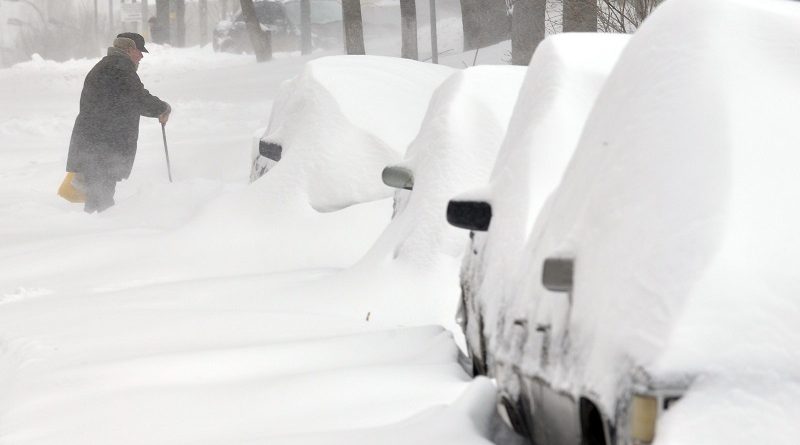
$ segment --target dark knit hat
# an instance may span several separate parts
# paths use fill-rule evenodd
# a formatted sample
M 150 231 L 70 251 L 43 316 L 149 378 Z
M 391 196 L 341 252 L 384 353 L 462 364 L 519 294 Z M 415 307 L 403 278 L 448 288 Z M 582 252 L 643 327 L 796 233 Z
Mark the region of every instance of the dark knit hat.
M 138 49 L 142 52 L 146 53 L 148 52 L 144 45 L 145 45 L 145 41 L 143 36 L 137 33 L 125 32 L 127 33 L 122 33 L 117 35 L 118 38 L 127 38 L 133 40 L 136 45 L 137 49 Z

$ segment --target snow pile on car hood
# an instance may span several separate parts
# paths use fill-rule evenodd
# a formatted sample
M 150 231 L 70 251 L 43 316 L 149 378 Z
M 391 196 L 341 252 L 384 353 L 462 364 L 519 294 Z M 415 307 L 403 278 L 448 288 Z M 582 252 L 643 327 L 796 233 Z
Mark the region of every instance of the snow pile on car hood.
M 281 162 L 259 181 L 270 193 L 304 195 L 312 207 L 319 211 L 334 211 L 353 204 L 390 196 L 392 192 L 381 183 L 380 172 L 385 166 L 401 159 L 408 145 L 417 132 L 434 89 L 454 71 L 450 68 L 403 59 L 372 56 L 334 56 L 308 62 L 303 73 L 285 84 L 275 104 L 264 139 L 282 146 L 283 150 Z
M 662 5 L 632 39 L 603 89 L 547 217 L 539 221 L 532 237 L 533 261 L 529 276 L 538 277 L 545 257 L 564 256 L 576 258 L 572 314 L 566 318 L 566 294 L 548 294 L 536 280 L 520 292 L 514 312 L 535 314 L 530 326 L 543 320 L 570 320 L 567 326 L 552 325 L 553 336 L 567 328 L 571 354 L 563 360 L 570 369 L 548 369 L 554 382 L 571 381 L 597 392 L 609 413 L 620 376 L 628 375 L 632 365 L 641 365 L 658 374 L 684 372 L 726 376 L 750 386 L 764 375 L 797 381 L 800 371 L 800 329 L 800 281 L 793 265 L 800 248 L 800 186 L 796 168 L 800 161 L 796 106 L 800 101 L 800 57 L 800 3 L 774 0 L 673 0 Z M 719 424 L 695 427 L 721 429 Z M 735 421 L 721 428 L 737 428 Z
M 550 194 L 557 186 L 577 143 L 585 121 L 604 82 L 629 38 L 625 35 L 569 33 L 549 37 L 540 44 L 532 59 L 488 186 L 480 190 L 466 193 L 458 198 L 488 199 L 492 206 L 492 221 L 488 233 L 475 233 L 475 243 L 479 256 L 467 255 L 462 272 L 467 283 L 478 284 L 476 304 L 484 309 L 485 323 L 489 344 L 493 344 L 497 317 L 504 311 L 508 284 L 512 282 L 513 270 L 524 251 L 523 247 L 534 220 Z M 471 344 L 479 344 L 478 325 L 470 323 L 467 329 Z

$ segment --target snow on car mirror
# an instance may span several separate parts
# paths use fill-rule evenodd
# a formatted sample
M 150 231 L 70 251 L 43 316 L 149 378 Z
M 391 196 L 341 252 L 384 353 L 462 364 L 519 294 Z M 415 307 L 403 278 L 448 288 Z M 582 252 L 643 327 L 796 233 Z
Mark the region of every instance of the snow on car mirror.
M 574 259 L 570 258 L 548 258 L 544 261 L 542 276 L 542 283 L 545 288 L 551 291 L 558 292 L 571 292 L 573 288 L 574 264 Z
M 452 200 L 448 203 L 447 212 L 447 221 L 452 225 L 456 227 L 476 231 L 487 231 L 491 222 L 492 214 L 492 210 L 491 206 L 488 202 L 480 201 L 460 201 Z
M 382 172 L 382 180 L 387 186 L 400 189 L 412 190 L 414 183 L 414 176 L 412 171 L 406 167 L 398 166 L 386 166 Z

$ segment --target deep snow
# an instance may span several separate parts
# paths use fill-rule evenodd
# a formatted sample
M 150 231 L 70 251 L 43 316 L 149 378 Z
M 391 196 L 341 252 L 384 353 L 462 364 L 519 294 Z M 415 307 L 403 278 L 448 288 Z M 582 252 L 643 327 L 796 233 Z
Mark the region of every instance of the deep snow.
M 0 164 L 0 442 L 4 444 L 309 443 L 487 443 L 493 421 L 494 387 L 487 380 L 472 381 L 459 364 L 459 351 L 450 332 L 434 326 L 405 327 L 372 319 L 343 300 L 334 314 L 312 303 L 326 294 L 291 291 L 352 264 L 363 255 L 392 217 L 391 198 L 321 214 L 308 206 L 277 206 L 258 184 L 249 187 L 250 142 L 254 129 L 265 126 L 279 83 L 299 73 L 306 58 L 286 54 L 267 64 L 255 64 L 250 57 L 212 53 L 210 49 L 174 49 L 153 45 L 139 71 L 147 89 L 172 104 L 174 112 L 167 129 L 175 183 L 167 182 L 159 124 L 143 119 L 137 158 L 132 177 L 118 187 L 117 206 L 99 215 L 85 215 L 81 206 L 63 201 L 54 193 L 63 176 L 67 143 L 77 108 L 82 78 L 95 61 L 73 61 L 61 64 L 35 60 L 0 71 Z

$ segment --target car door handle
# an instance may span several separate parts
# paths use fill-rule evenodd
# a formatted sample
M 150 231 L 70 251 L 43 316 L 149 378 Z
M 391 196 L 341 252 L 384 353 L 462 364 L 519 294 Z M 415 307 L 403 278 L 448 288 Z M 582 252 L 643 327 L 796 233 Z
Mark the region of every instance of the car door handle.
M 549 356 L 551 333 L 551 324 L 541 324 L 536 326 L 536 332 L 542 333 L 541 345 L 540 352 L 540 361 L 542 368 L 546 367 L 549 363 Z

